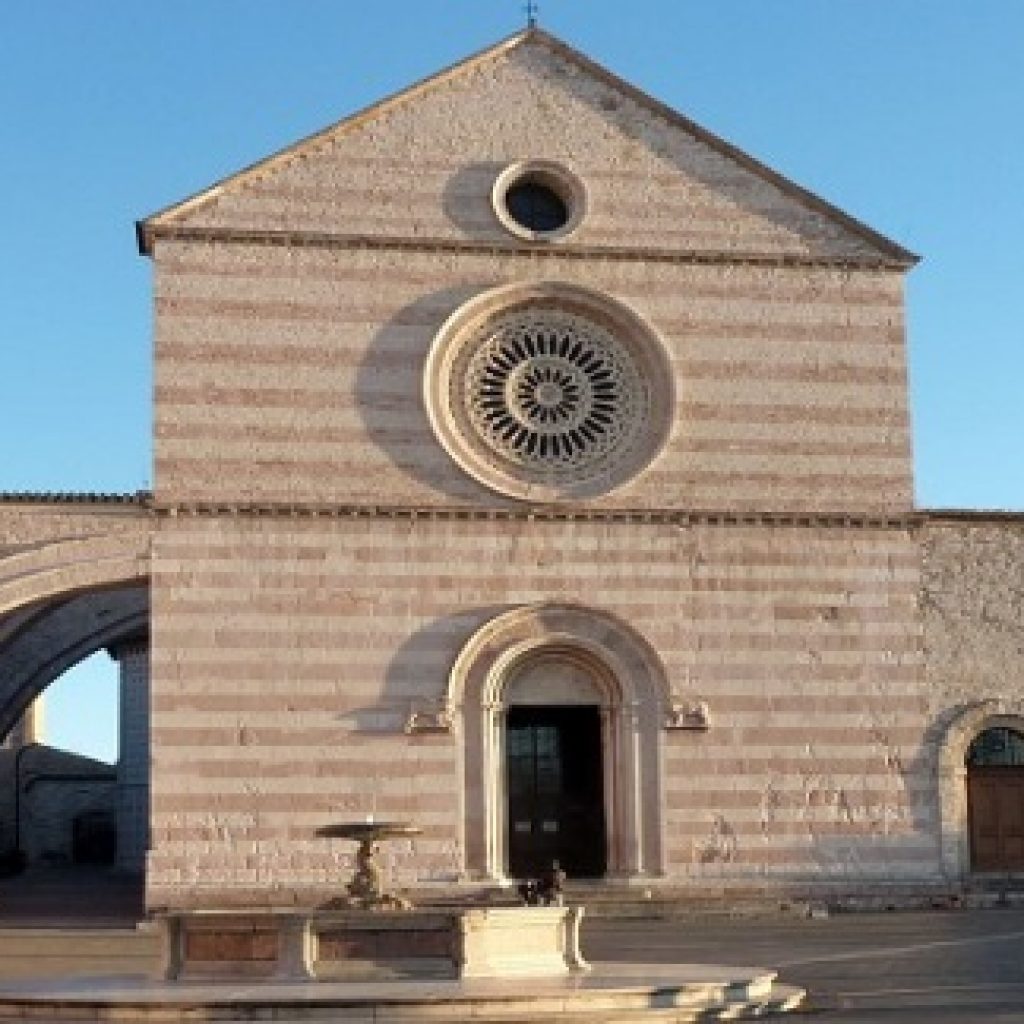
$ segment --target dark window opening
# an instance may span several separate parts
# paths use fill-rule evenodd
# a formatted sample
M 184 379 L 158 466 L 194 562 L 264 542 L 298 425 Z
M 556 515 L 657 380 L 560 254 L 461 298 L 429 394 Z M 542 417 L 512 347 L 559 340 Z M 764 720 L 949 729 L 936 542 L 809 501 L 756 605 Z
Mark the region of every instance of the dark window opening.
M 513 185 L 505 194 L 505 204 L 509 214 L 519 225 L 537 233 L 548 233 L 556 231 L 565 226 L 569 219 L 569 210 L 565 201 L 551 188 L 535 181 L 525 180 Z
M 971 767 L 1003 767 L 1024 766 L 1024 735 L 1006 727 L 995 727 L 986 730 L 977 736 L 970 746 L 966 758 L 967 765 Z

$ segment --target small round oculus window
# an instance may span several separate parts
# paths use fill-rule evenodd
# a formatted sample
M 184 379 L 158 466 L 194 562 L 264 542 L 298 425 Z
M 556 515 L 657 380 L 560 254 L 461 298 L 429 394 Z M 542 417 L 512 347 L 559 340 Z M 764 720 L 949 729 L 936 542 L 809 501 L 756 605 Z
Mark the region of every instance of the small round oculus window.
M 505 195 L 505 202 L 509 215 L 521 226 L 531 231 L 547 233 L 561 229 L 569 221 L 569 212 L 565 201 L 551 188 L 538 182 L 527 180 L 513 185 Z
M 565 237 L 578 227 L 586 211 L 586 192 L 581 181 L 558 164 L 547 161 L 526 161 L 513 164 L 499 175 L 492 190 L 492 204 L 499 221 L 513 235 L 531 241 L 550 241 Z

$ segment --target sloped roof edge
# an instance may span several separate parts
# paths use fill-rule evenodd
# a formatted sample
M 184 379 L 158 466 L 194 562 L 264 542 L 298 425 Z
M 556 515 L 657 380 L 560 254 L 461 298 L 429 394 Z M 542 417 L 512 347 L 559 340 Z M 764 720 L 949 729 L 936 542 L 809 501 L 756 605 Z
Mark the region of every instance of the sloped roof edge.
M 453 76 L 469 70 L 510 50 L 532 36 L 542 35 L 539 30 L 529 29 L 514 34 L 377 101 L 219 180 L 212 185 L 137 222 L 136 231 L 140 253 L 151 255 L 152 229 L 184 215 L 216 197 L 229 185 L 243 182 L 249 177 L 264 173 L 276 165 L 298 157 L 302 153 L 340 132 L 356 127 L 446 81 Z
M 660 117 L 769 182 L 802 204 L 839 223 L 900 265 L 910 267 L 919 262 L 919 256 L 816 194 L 806 189 L 593 60 L 581 52 L 542 29 L 532 28 L 516 33 L 354 113 L 218 181 L 212 185 L 137 222 L 136 231 L 140 253 L 151 255 L 154 229 L 178 218 L 214 199 L 230 185 L 241 183 L 299 155 L 336 134 L 356 127 L 480 64 L 493 59 L 529 41 L 542 43 L 568 61 L 576 64 Z

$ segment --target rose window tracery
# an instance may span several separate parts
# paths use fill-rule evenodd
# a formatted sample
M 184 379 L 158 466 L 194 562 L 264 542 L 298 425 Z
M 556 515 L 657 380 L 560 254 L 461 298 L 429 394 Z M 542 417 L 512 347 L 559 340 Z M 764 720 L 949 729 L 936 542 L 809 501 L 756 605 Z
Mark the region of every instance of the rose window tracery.
M 485 336 L 467 355 L 465 371 L 454 376 L 454 402 L 462 405 L 479 439 L 498 457 L 540 474 L 583 473 L 622 445 L 635 433 L 645 413 L 644 389 L 632 359 L 609 331 L 576 315 L 554 310 L 520 312 L 488 325 Z
M 639 471 L 663 444 L 672 403 L 661 351 L 638 325 L 605 300 L 571 286 L 532 286 L 529 300 L 498 304 L 505 294 L 516 295 L 516 286 L 486 294 L 454 315 L 437 338 L 426 370 L 427 407 L 439 439 L 463 468 L 492 488 L 514 496 L 539 500 L 553 500 L 604 494 Z

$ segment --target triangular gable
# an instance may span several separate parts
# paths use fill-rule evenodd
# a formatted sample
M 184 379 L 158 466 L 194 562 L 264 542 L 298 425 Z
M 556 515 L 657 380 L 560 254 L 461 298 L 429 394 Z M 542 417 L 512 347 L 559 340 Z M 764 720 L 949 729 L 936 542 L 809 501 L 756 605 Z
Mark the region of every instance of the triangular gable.
M 505 158 L 550 157 L 567 123 L 587 135 L 583 150 L 597 180 L 625 161 L 616 186 L 605 183 L 604 210 L 570 242 L 593 247 L 727 252 L 743 258 L 758 255 L 908 267 L 917 261 L 914 254 L 804 189 L 541 30 L 532 29 L 513 36 L 291 146 L 138 223 L 140 250 L 150 253 L 154 236 L 192 230 L 431 238 L 513 245 L 482 204 L 487 182 Z M 630 219 L 630 202 L 646 215 L 653 196 L 664 199 L 657 226 Z M 469 218 L 464 224 L 451 216 L 449 189 L 453 187 Z M 543 112 L 559 106 L 565 124 L 547 123 Z M 392 219 L 371 216 L 374 201 L 386 208 Z M 352 199 L 367 183 L 375 189 L 373 196 Z M 491 140 L 499 124 L 507 137 Z M 480 141 L 493 143 L 485 154 Z M 540 151 L 528 151 L 535 138 Z

